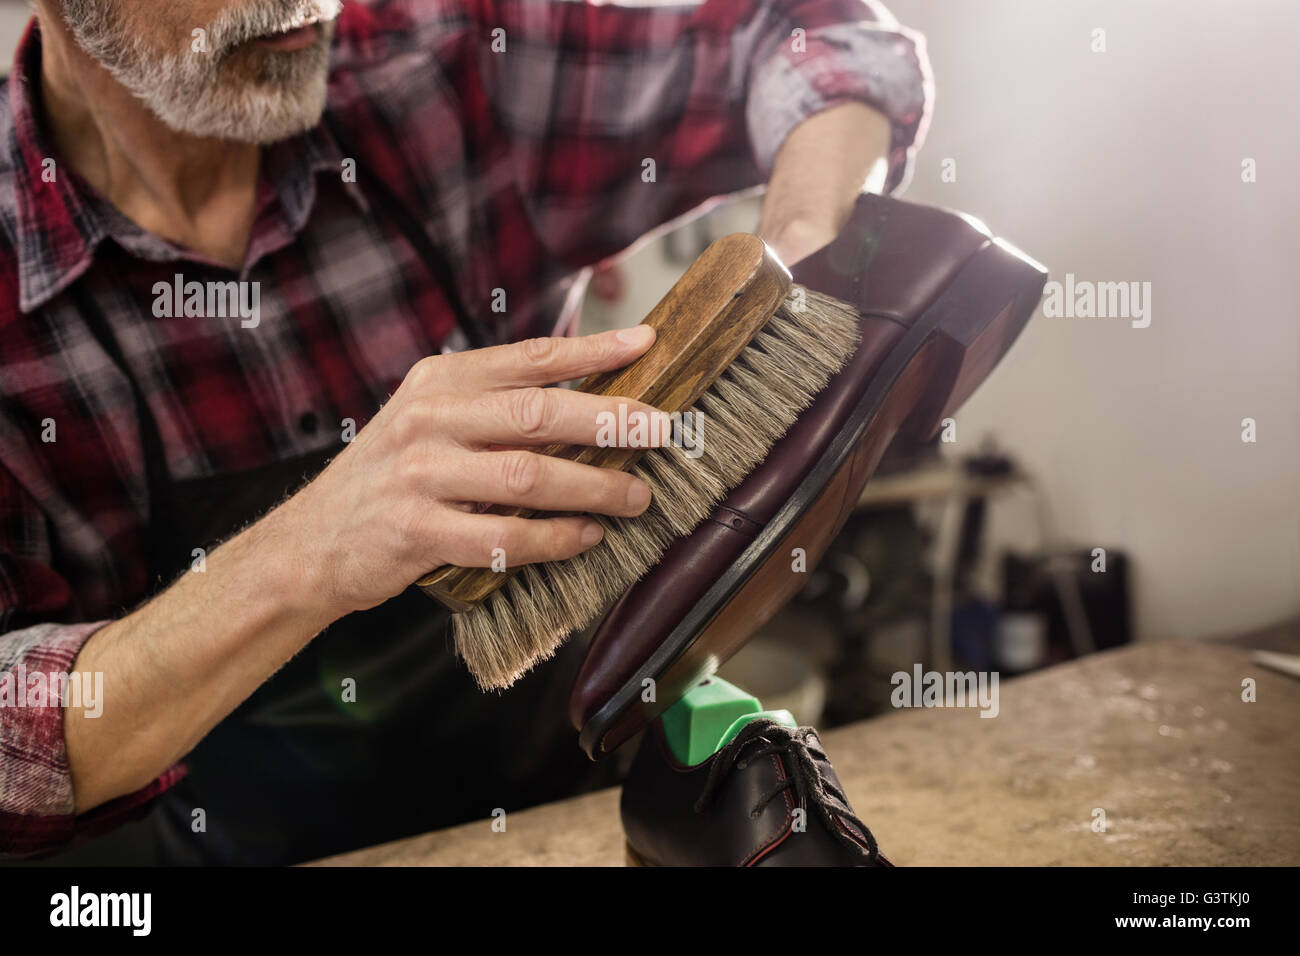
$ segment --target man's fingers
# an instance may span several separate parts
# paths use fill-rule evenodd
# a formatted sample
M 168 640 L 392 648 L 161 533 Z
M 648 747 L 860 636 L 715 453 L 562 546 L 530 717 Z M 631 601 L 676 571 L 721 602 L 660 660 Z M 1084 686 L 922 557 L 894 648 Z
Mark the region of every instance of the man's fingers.
M 463 567 L 516 567 L 526 564 L 562 560 L 573 557 L 598 543 L 603 535 L 602 527 L 592 518 L 573 516 L 530 519 L 483 514 L 458 516 L 450 526 L 444 557 L 447 562 Z
M 658 447 L 671 441 L 671 421 L 667 415 L 652 406 L 626 398 L 593 395 L 562 388 L 528 388 L 480 393 L 463 402 L 443 402 L 438 409 L 439 416 L 446 420 L 446 431 L 464 444 L 474 446 L 527 446 L 553 443 L 645 448 Z
M 644 481 L 612 468 L 603 468 L 521 450 L 478 452 L 465 455 L 445 484 L 442 493 L 458 499 L 524 507 L 545 511 L 574 511 L 628 517 L 640 514 L 650 503 L 650 490 Z
M 555 384 L 599 372 L 621 368 L 642 355 L 654 341 L 654 330 L 645 324 L 631 328 L 585 336 L 565 338 L 534 338 L 511 344 L 475 350 L 456 355 L 454 370 L 457 388 L 484 390 Z

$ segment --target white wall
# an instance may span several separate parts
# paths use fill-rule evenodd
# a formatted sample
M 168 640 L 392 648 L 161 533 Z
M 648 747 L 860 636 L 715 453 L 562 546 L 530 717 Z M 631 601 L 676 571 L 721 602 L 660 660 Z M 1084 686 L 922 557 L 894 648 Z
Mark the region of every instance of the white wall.
M 1300 611 L 1300 333 L 1295 278 L 1300 272 L 1300 80 L 1297 75 L 1300 5 L 1288 0 L 1055 2 L 1004 0 L 953 3 L 897 0 L 890 6 L 902 22 L 926 33 L 938 90 L 933 126 L 908 198 L 965 208 L 1048 265 L 1054 277 L 1152 282 L 1151 327 L 1137 330 L 1121 319 L 1035 318 L 1008 359 L 960 415 L 957 437 L 966 444 L 991 431 L 1041 478 L 1060 528 L 1079 544 L 1124 546 L 1135 558 L 1137 622 L 1141 636 L 1207 636 L 1269 623 Z M 1011 538 L 1029 511 L 1008 503 L 994 514 L 994 527 Z M 1241 442 L 1241 420 L 1258 420 L 1258 443 Z M 940 162 L 957 159 L 957 183 L 940 182 Z M 1258 182 L 1242 183 L 1241 160 L 1256 159 Z M 1107 52 L 1091 53 L 1092 30 L 1104 28 Z
M 0 0 L 0 76 L 7 76 L 10 70 L 14 51 L 31 14 L 31 9 L 25 0 Z

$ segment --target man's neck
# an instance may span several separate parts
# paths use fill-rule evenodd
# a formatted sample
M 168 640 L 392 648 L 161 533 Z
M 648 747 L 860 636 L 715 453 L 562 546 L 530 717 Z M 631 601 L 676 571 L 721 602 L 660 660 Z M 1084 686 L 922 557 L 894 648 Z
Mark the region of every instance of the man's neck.
M 254 216 L 261 149 L 255 145 L 194 137 L 169 129 L 145 106 L 77 46 L 61 21 L 41 16 L 41 97 L 44 108 L 43 120 L 60 159 L 108 199 L 120 211 L 143 228 L 237 270 L 243 262 Z

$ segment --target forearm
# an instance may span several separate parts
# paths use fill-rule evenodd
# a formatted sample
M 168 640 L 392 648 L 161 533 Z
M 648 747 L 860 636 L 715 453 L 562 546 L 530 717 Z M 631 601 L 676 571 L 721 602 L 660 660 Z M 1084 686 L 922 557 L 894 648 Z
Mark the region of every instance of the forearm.
M 863 191 L 880 192 L 884 187 L 888 170 L 891 129 L 888 119 L 868 105 L 858 102 L 839 103 L 811 117 L 793 129 L 777 153 L 757 230 L 788 266 L 793 264 L 829 242 L 838 234 L 851 212 L 856 199 Z
M 543 385 L 621 368 L 645 352 L 655 338 L 652 328 L 641 326 L 581 338 L 541 340 L 426 358 L 416 363 L 392 397 L 319 475 L 271 513 L 209 554 L 203 572 L 190 571 L 146 606 L 93 634 L 79 650 L 75 670 L 103 673 L 103 708 L 94 719 L 73 708 L 65 713 L 64 736 L 77 813 L 143 787 L 172 765 L 327 625 L 350 612 L 379 606 L 427 572 L 444 564 L 490 567 L 502 550 L 514 565 L 569 559 L 600 541 L 600 525 L 583 513 L 631 518 L 650 503 L 650 488 L 630 474 L 529 453 L 556 443 L 597 445 L 606 416 L 662 414 L 650 406 L 624 398 L 591 396 Z M 468 513 L 464 505 L 474 500 L 560 514 L 536 518 Z
M 77 814 L 141 788 L 186 755 L 200 739 L 328 624 L 333 614 L 311 604 L 312 571 L 299 563 L 280 508 L 208 554 L 203 572 L 188 571 L 160 596 L 90 636 L 74 664 L 77 672 L 103 672 L 104 704 L 98 717 L 88 717 L 82 709 L 69 708 L 64 715 L 66 744 Z

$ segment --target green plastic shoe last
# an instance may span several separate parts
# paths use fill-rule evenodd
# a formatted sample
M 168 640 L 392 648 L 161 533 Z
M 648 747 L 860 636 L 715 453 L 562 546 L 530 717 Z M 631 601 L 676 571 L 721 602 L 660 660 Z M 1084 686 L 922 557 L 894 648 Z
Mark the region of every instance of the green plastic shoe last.
M 789 711 L 764 711 L 756 698 L 722 679 L 712 676 L 704 680 L 661 715 L 660 719 L 667 742 L 675 760 L 686 766 L 694 766 L 706 760 L 731 741 L 745 724 L 754 719 L 766 718 L 791 728 L 798 727 Z

